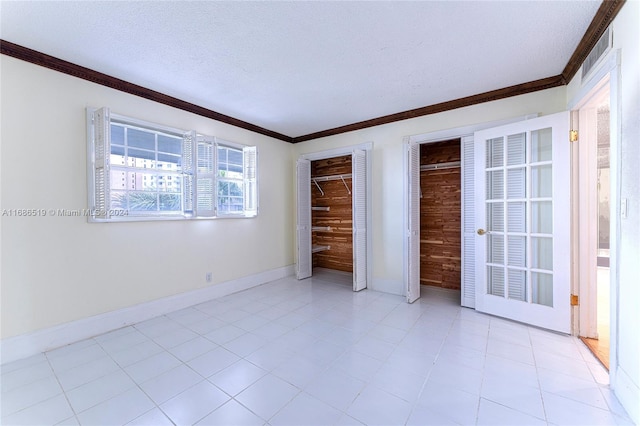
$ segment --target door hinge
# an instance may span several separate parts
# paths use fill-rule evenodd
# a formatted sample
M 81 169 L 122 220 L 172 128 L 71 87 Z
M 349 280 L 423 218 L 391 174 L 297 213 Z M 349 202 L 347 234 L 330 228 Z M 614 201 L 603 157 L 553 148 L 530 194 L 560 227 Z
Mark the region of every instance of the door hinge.
M 578 306 L 579 304 L 579 296 L 577 295 L 572 294 L 571 297 L 571 306 Z
M 578 140 L 578 131 L 576 130 L 570 130 L 570 142 L 577 142 Z

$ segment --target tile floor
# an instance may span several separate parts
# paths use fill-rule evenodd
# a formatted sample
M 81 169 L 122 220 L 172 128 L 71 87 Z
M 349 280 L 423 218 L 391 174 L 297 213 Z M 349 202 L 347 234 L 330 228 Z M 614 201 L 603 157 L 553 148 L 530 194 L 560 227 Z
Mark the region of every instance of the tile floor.
M 401 297 L 367 290 L 354 294 L 341 276 L 323 273 L 302 282 L 288 278 L 172 313 L 23 360 L 1 366 L 1 423 L 5 425 L 173 425 L 432 425 L 477 424 L 627 425 L 632 423 L 608 387 L 608 377 L 604 369 L 579 340 L 481 314 L 459 306 L 458 294 L 429 289 L 420 301 L 410 305 Z

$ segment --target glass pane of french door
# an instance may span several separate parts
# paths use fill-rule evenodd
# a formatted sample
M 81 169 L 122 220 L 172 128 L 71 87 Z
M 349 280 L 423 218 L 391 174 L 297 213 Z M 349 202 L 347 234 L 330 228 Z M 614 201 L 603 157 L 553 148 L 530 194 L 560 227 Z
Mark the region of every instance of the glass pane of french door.
M 476 132 L 474 138 L 477 149 L 475 157 L 475 209 L 477 229 L 475 249 L 476 295 L 475 306 L 479 311 L 562 332 L 570 331 L 570 197 L 568 123 L 568 112 L 562 112 Z
M 488 294 L 517 301 L 553 306 L 553 223 L 552 176 L 553 168 L 551 127 L 524 132 L 520 132 L 486 140 L 485 160 L 486 192 L 486 224 L 489 234 L 486 239 L 487 249 L 486 273 Z

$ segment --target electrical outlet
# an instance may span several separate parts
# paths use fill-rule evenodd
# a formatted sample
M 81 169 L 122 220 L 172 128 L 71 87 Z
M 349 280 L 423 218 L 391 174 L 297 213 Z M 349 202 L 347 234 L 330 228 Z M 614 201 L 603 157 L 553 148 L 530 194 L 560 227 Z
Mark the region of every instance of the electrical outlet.
M 205 276 L 206 282 L 211 283 L 212 281 L 212 272 L 207 272 Z

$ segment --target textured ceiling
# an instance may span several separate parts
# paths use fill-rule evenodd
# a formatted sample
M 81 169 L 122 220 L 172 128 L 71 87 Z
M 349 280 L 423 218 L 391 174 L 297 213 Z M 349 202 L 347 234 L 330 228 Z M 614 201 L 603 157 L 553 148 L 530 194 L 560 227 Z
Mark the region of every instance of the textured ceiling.
M 0 6 L 0 38 L 39 51 L 289 136 L 295 137 L 560 74 L 580 41 L 600 5 L 600 1 L 549 1 L 318 1 L 277 2 L 273 1 L 122 1 L 108 2 L 86 1 L 1 1 Z

